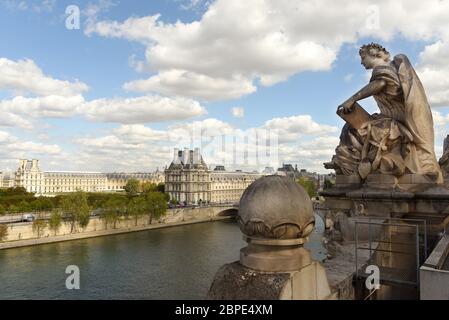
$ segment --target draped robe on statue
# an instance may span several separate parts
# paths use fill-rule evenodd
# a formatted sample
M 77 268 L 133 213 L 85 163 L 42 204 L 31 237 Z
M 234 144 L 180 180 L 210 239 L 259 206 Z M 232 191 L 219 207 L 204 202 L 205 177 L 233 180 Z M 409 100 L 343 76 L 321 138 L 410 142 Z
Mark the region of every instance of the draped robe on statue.
M 432 113 L 422 85 L 408 58 L 404 55 L 397 55 L 389 65 L 375 67 L 370 81 L 383 80 L 387 83 L 381 92 L 373 96 L 380 110 L 380 114 L 373 114 L 370 120 L 361 128 L 355 129 L 345 125 L 340 138 L 341 142 L 331 163 L 326 164 L 326 168 L 334 168 L 340 174 L 353 174 L 358 173 L 363 179 L 370 173 L 392 174 L 398 176 L 408 173 L 422 174 L 430 176 L 438 182 L 442 182 L 442 174 L 434 152 L 434 134 Z

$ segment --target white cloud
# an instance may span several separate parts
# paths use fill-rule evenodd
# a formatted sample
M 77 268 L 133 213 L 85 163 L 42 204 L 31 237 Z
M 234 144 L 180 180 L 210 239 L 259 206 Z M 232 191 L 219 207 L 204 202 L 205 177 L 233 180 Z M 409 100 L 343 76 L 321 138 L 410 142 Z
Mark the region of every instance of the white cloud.
M 440 40 L 430 45 L 426 46 L 420 55 L 420 60 L 417 67 L 417 71 L 422 81 L 430 102 L 431 106 L 449 106 L 449 36 L 446 41 Z
M 296 141 L 304 135 L 325 135 L 331 133 L 335 133 L 338 131 L 338 127 L 321 124 L 314 121 L 310 115 L 299 115 L 297 116 L 286 117 L 280 118 L 275 118 L 266 122 L 264 128 L 278 131 L 280 142 L 289 142 Z
M 40 68 L 33 61 L 29 59 L 14 61 L 4 58 L 0 58 L 0 89 L 13 91 L 14 94 L 31 94 L 43 96 L 55 95 L 64 96 L 72 96 L 80 94 L 88 90 L 88 86 L 85 84 L 76 80 L 72 82 L 64 80 L 58 80 L 44 74 Z
M 62 151 L 58 145 L 54 144 L 44 144 L 17 138 L 6 131 L 0 131 L 0 163 L 4 169 L 5 167 L 16 168 L 18 159 L 25 158 L 31 158 L 54 157 L 59 155 Z
M 138 80 L 129 82 L 124 84 L 124 89 L 130 91 L 145 93 L 146 92 L 157 92 L 169 96 L 184 96 L 193 97 L 208 101 L 239 98 L 241 96 L 255 92 L 256 88 L 249 79 L 244 78 L 240 76 L 236 76 L 231 78 L 219 78 L 182 70 L 171 70 L 158 73 L 159 74 L 144 80 Z M 137 69 L 142 70 L 142 65 L 134 61 L 134 65 Z
M 141 125 L 122 125 L 112 130 L 109 134 L 102 136 L 91 135 L 75 139 L 74 143 L 81 149 L 74 157 L 73 161 L 86 164 L 98 168 L 104 167 L 103 161 L 112 168 L 143 168 L 148 165 L 162 167 L 169 164 L 172 158 L 173 148 L 191 148 L 200 147 L 204 158 L 210 166 L 223 164 L 230 170 L 234 169 L 253 170 L 263 168 L 267 161 L 273 166 L 280 165 L 281 161 L 297 163 L 306 168 L 312 168 L 317 171 L 325 172 L 322 163 L 330 160 L 339 141 L 338 137 L 324 133 L 334 130 L 316 123 L 308 116 L 297 116 L 312 123 L 312 127 L 307 129 L 290 126 L 294 132 L 301 132 L 301 135 L 295 133 L 295 139 L 279 141 L 277 136 L 267 136 L 272 130 L 265 127 L 242 129 L 235 128 L 228 123 L 214 118 L 171 125 L 165 130 L 155 130 L 149 127 Z M 128 165 L 128 161 L 132 157 L 132 164 Z M 265 138 L 271 139 L 267 145 Z M 260 154 L 256 160 L 256 153 Z M 87 159 L 91 159 L 90 165 Z M 295 119 L 289 121 L 295 122 Z
M 245 114 L 245 109 L 242 107 L 233 107 L 231 110 L 232 115 L 237 118 L 243 118 Z
M 294 2 L 286 0 L 218 0 L 208 6 L 207 10 L 199 20 L 188 23 L 163 23 L 159 14 L 143 17 L 131 17 L 123 22 L 113 21 L 101 21 L 90 24 L 86 30 L 87 35 L 97 34 L 106 37 L 123 38 L 132 41 L 139 41 L 147 46 L 146 54 L 148 69 L 157 73 L 148 79 L 129 83 L 125 86 L 131 90 L 181 95 L 208 100 L 230 99 L 255 92 L 257 81 L 266 86 L 273 85 L 303 71 L 321 71 L 330 69 L 343 43 L 356 43 L 360 38 L 371 37 L 388 40 L 399 33 L 408 39 L 431 40 L 448 34 L 449 24 L 446 14 L 449 10 L 449 2 L 436 0 L 424 2 L 416 0 L 398 1 L 333 1 L 321 0 Z M 241 79 L 240 89 L 236 88 L 236 79 Z M 235 93 L 230 95 L 229 88 Z
M 183 98 L 169 98 L 153 95 L 134 98 L 101 99 L 90 101 L 84 104 L 80 109 L 82 113 L 87 119 L 92 121 L 111 122 L 126 124 L 137 124 L 176 120 L 185 120 L 189 118 L 203 115 L 207 113 L 206 109 L 200 105 L 197 101 Z
M 118 136 L 125 140 L 130 141 L 164 141 L 168 140 L 167 132 L 155 130 L 140 124 L 133 125 L 123 125 L 111 131 Z

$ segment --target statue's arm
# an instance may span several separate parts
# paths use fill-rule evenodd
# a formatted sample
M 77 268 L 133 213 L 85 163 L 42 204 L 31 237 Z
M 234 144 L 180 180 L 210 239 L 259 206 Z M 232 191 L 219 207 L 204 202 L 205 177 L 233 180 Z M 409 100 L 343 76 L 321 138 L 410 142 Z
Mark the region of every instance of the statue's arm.
M 387 84 L 385 80 L 379 79 L 380 80 L 375 80 L 371 82 L 360 90 L 347 100 L 340 106 L 344 108 L 345 112 L 349 112 L 352 111 L 352 108 L 355 102 L 377 94 L 381 92 L 385 87 Z

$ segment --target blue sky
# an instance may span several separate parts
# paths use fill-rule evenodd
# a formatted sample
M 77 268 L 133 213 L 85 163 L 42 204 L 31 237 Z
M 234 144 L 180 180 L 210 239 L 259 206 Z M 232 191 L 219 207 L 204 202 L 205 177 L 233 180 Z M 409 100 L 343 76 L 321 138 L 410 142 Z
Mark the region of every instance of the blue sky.
M 26 1 L 0 0 L 0 119 L 0 166 L 2 170 L 15 170 L 19 158 L 39 158 L 43 168 L 48 170 L 149 171 L 168 164 L 174 147 L 200 147 L 199 141 L 189 142 L 184 135 L 194 126 L 214 132 L 208 135 L 244 136 L 251 130 L 276 130 L 279 135 L 276 156 L 270 164 L 274 166 L 287 162 L 315 171 L 326 172 L 321 164 L 331 159 L 343 122 L 334 114 L 337 106 L 368 82 L 369 74 L 361 67 L 358 52 L 359 45 L 373 41 L 381 43 L 393 54 L 405 53 L 410 57 L 424 83 L 434 112 L 437 154 L 441 154 L 442 139 L 448 132 L 449 76 L 449 46 L 448 23 L 443 15 L 449 11 L 448 1 L 436 1 L 433 9 L 416 1 L 362 1 L 335 8 L 333 2 L 317 1 L 321 7 L 314 8 L 309 0 L 293 1 L 180 0 L 124 1 L 117 0 L 83 1 L 44 0 Z M 210 165 L 224 162 L 234 169 L 243 168 L 262 169 L 263 163 L 230 163 L 228 152 L 215 151 L 204 157 Z M 78 6 L 81 13 L 79 30 L 67 30 L 65 8 L 70 5 Z M 377 111 L 374 102 L 369 99 L 361 103 L 371 112 Z M 239 108 L 243 115 L 233 115 L 231 108 Z M 414 25 L 408 19 L 420 13 Z M 359 8 L 374 8 L 365 12 Z

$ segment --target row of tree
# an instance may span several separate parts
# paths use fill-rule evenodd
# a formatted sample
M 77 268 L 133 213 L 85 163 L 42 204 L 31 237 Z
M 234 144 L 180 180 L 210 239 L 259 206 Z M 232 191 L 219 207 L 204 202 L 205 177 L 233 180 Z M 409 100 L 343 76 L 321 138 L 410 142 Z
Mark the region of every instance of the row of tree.
M 35 197 L 35 194 L 27 192 L 25 188 L 19 187 L 16 188 L 0 189 L 0 215 L 9 214 L 13 214 L 29 212 L 33 212 L 38 213 L 42 212 L 57 211 L 63 207 L 63 204 L 72 196 L 69 194 L 62 194 L 55 197 Z M 130 179 L 125 188 L 125 193 L 87 193 L 87 201 L 90 207 L 93 209 L 101 208 L 104 204 L 112 198 L 115 199 L 120 197 L 124 199 L 137 196 L 141 194 L 145 194 L 151 192 L 157 192 L 164 193 L 164 184 L 142 183 L 135 179 Z
M 101 207 L 96 210 L 103 220 L 107 229 L 111 227 L 115 229 L 118 221 L 122 219 L 133 219 L 136 227 L 140 217 L 148 216 L 148 224 L 152 224 L 153 220 L 157 220 L 166 214 L 167 208 L 167 203 L 165 195 L 160 192 L 151 191 L 130 197 L 120 197 L 122 196 L 111 197 L 103 203 Z M 89 223 L 93 211 L 91 206 L 89 206 L 87 194 L 81 191 L 79 191 L 63 197 L 61 208 L 52 212 L 48 221 L 41 219 L 36 219 L 33 223 L 33 230 L 39 238 L 47 227 L 56 234 L 64 221 L 70 224 L 70 233 L 75 232 L 77 226 L 84 229 Z

